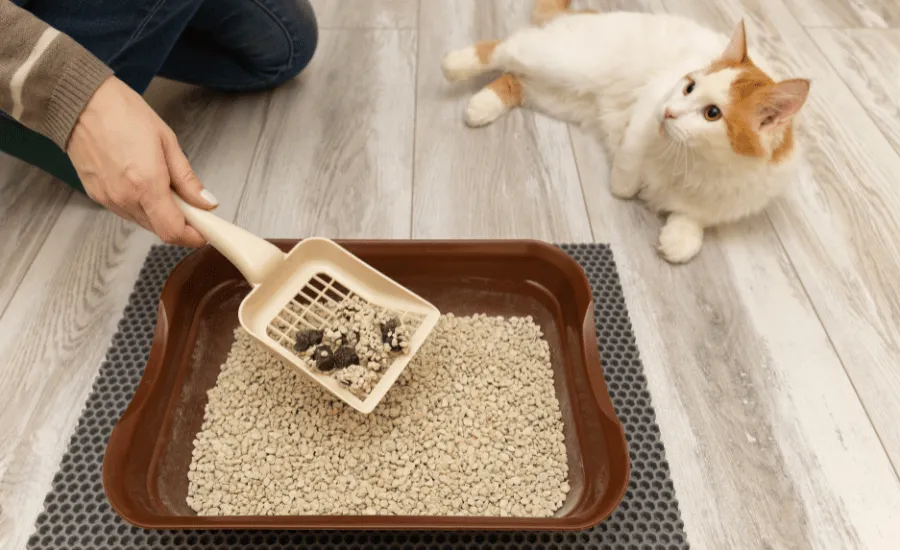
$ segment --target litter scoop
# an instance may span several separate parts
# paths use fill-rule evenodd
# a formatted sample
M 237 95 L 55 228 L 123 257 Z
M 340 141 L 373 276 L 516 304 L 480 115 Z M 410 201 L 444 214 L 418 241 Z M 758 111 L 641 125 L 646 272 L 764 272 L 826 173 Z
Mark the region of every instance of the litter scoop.
M 301 241 L 287 254 L 265 240 L 204 210 L 193 207 L 173 193 L 175 201 L 189 223 L 235 266 L 253 287 L 240 305 L 238 315 L 241 326 L 260 344 L 285 363 L 299 369 L 327 390 L 355 409 L 365 414 L 372 412 L 395 382 L 436 325 L 440 312 L 435 306 L 374 269 L 332 241 L 321 238 L 309 238 Z M 364 399 L 360 399 L 334 378 L 311 367 L 293 350 L 297 332 L 305 329 L 322 330 L 328 325 L 342 302 L 355 297 L 371 305 L 388 311 L 409 328 L 409 344 L 404 353 L 396 354 L 384 370 L 380 379 Z

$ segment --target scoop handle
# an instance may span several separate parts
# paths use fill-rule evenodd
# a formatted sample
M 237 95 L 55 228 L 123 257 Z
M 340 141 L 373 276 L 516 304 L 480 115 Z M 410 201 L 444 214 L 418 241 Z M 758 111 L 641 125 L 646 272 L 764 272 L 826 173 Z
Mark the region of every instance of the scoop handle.
M 217 216 L 211 212 L 191 206 L 173 192 L 173 199 L 191 226 L 195 228 L 214 247 L 230 261 L 252 285 L 256 286 L 262 283 L 269 273 L 284 260 L 285 255 L 279 248 L 265 240 Z

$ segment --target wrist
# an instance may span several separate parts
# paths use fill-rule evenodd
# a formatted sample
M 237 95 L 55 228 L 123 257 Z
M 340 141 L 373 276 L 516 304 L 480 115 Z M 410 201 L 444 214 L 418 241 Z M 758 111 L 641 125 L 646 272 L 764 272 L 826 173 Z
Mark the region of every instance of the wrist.
M 64 149 L 66 149 L 72 132 L 80 116 L 102 84 L 112 78 L 112 70 L 84 49 L 83 55 L 76 55 L 66 67 L 50 98 L 44 119 L 42 132 Z

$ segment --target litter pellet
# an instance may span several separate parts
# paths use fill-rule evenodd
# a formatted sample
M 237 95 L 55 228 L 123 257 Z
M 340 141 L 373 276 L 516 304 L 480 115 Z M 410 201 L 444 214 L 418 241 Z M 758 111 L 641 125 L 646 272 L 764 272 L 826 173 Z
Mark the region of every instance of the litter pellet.
M 215 386 L 211 389 L 202 427 L 195 439 L 189 474 L 188 505 L 200 515 L 434 515 L 548 517 L 561 508 L 569 491 L 567 457 L 559 403 L 555 394 L 548 344 L 531 318 L 463 317 L 445 315 L 374 413 L 362 415 L 259 348 L 241 328 Z M 361 365 L 351 365 L 332 373 L 342 383 L 358 383 L 347 375 L 357 368 L 360 377 L 377 375 Z
M 314 360 L 316 368 L 324 372 L 333 371 L 336 365 L 332 350 L 327 346 L 323 345 L 316 348 L 314 352 Z
M 359 365 L 359 358 L 355 349 L 348 345 L 342 345 L 335 351 L 333 356 L 334 358 L 335 368 L 342 369 L 352 365 Z
M 307 329 L 298 331 L 295 340 L 294 350 L 298 352 L 304 352 L 314 346 L 321 344 L 324 334 L 322 330 Z
M 348 390 L 361 399 L 365 399 L 395 358 L 409 351 L 411 328 L 394 314 L 366 302 L 355 295 L 351 295 L 338 304 L 333 313 L 321 312 L 321 317 L 328 317 L 328 321 L 321 330 L 302 329 L 297 331 L 293 348 L 295 352 L 310 368 L 337 378 Z M 292 302 L 288 308 L 298 319 L 304 310 Z M 323 346 L 334 352 L 337 357 L 322 356 L 318 350 Z M 357 364 L 360 368 L 346 370 L 346 368 Z

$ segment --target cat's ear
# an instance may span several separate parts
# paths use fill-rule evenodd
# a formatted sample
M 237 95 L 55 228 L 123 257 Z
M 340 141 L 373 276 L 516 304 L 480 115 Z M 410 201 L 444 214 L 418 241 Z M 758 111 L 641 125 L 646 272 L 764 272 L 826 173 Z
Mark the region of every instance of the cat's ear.
M 726 48 L 721 57 L 721 61 L 728 65 L 739 65 L 745 62 L 748 58 L 746 36 L 743 18 L 736 27 Z
M 776 127 L 788 121 L 797 113 L 807 100 L 810 88 L 810 81 L 805 79 L 793 79 L 780 82 L 771 86 L 766 90 L 757 107 L 756 122 L 759 130 L 763 130 Z

